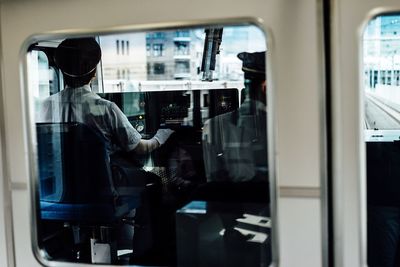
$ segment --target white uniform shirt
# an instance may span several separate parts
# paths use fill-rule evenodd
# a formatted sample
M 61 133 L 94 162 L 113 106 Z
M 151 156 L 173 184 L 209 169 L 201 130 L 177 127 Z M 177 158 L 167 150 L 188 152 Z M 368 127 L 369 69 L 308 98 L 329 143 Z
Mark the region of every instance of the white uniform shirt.
M 37 120 L 39 122 L 78 122 L 86 125 L 102 134 L 105 138 L 111 151 L 114 150 L 115 145 L 121 149 L 127 151 L 133 150 L 139 143 L 141 139 L 141 135 L 133 127 L 130 123 L 127 118 L 115 103 L 109 101 L 104 99 L 92 92 L 89 84 L 81 87 L 75 88 L 67 87 L 60 92 L 51 96 L 44 100 L 41 111 Z
M 266 125 L 267 121 L 266 114 L 266 106 L 261 102 L 247 99 L 238 110 L 220 115 L 206 121 L 203 128 L 203 151 L 206 174 L 208 181 L 227 181 L 240 182 L 267 177 L 267 141 Z

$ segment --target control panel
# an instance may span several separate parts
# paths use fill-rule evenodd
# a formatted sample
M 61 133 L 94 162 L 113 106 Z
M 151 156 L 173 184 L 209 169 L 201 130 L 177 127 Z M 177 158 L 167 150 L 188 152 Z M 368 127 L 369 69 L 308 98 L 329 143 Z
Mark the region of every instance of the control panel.
M 102 97 L 115 103 L 124 113 L 134 128 L 143 136 L 154 133 L 161 127 L 176 129 L 188 126 L 200 130 L 205 120 L 227 112 L 235 110 L 239 105 L 239 94 L 237 89 L 212 89 L 210 90 L 199 90 L 144 92 L 125 92 L 98 94 Z

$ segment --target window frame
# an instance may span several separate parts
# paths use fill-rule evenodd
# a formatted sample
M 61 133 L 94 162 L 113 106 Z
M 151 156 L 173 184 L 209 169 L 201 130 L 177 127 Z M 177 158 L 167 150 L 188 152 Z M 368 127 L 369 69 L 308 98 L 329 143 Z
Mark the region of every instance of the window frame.
M 42 41 L 68 38 L 128 33 L 133 32 L 152 32 L 162 30 L 188 29 L 202 27 L 239 26 L 254 25 L 264 33 L 266 45 L 272 43 L 273 34 L 256 18 L 246 18 L 240 17 L 236 18 L 168 23 L 157 23 L 149 25 L 135 25 L 107 28 L 100 30 L 87 29 L 75 30 L 65 30 L 57 32 L 46 33 L 39 33 L 31 36 L 26 39 L 22 48 L 21 58 L 23 87 L 26 93 L 24 96 L 28 107 L 26 110 L 26 131 L 28 138 L 28 157 L 30 174 L 29 175 L 29 190 L 31 198 L 30 212 L 31 216 L 31 238 L 32 242 L 31 246 L 35 257 L 38 262 L 45 266 L 79 266 L 79 263 L 54 261 L 49 260 L 44 257 L 44 253 L 38 246 L 39 242 L 37 230 L 37 224 L 40 210 L 39 203 L 39 194 L 38 185 L 39 181 L 38 172 L 38 165 L 36 141 L 35 119 L 32 110 L 32 96 L 29 89 L 27 60 L 25 51 L 38 40 Z M 275 157 L 272 153 L 275 151 L 274 120 L 274 95 L 272 91 L 268 98 L 268 105 L 269 105 L 267 133 L 269 175 L 270 186 L 271 227 L 272 237 L 271 241 L 272 257 L 272 266 L 276 265 L 278 261 L 279 249 L 278 245 L 279 235 L 278 211 L 277 198 L 276 170 Z M 267 68 L 268 85 L 272 85 L 273 78 L 271 74 L 271 70 Z M 270 61 L 270 55 L 267 55 L 266 64 Z M 117 50 L 121 48 L 117 46 Z

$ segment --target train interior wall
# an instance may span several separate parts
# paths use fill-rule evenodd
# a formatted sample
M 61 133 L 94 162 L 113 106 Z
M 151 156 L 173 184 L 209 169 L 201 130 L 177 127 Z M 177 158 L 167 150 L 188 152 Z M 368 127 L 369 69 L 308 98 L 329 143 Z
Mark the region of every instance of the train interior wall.
M 32 137 L 26 135 L 27 98 L 21 77 L 25 43 L 28 38 L 37 34 L 61 32 L 101 32 L 105 30 L 120 29 L 127 25 L 160 25 L 184 21 L 205 22 L 216 19 L 249 17 L 258 19 L 262 28 L 270 34 L 270 68 L 267 73 L 271 78 L 268 83 L 273 89 L 271 96 L 274 100 L 274 139 L 275 147 L 273 158 L 275 163 L 277 183 L 280 189 L 277 194 L 278 216 L 278 238 L 279 266 L 322 266 L 321 208 L 321 178 L 324 168 L 324 151 L 320 149 L 324 141 L 324 128 L 320 104 L 323 91 L 321 73 L 320 34 L 318 12 L 320 1 L 306 0 L 299 1 L 279 0 L 264 1 L 254 0 L 245 2 L 217 1 L 198 1 L 188 4 L 184 1 L 176 0 L 165 2 L 152 0 L 138 3 L 128 0 L 108 1 L 104 0 L 70 1 L 52 1 L 46 0 L 26 1 L 2 1 L 0 8 L 2 91 L 2 100 L 1 111 L 4 115 L 4 121 L 1 126 L 3 135 L 1 139 L 6 145 L 1 156 L 6 164 L 0 173 L 3 183 L 1 189 L 9 199 L 1 199 L 2 207 L 6 207 L 8 202 L 12 203 L 12 218 L 0 217 L 4 221 L 12 222 L 13 230 L 8 223 L 0 223 L 0 266 L 6 266 L 3 248 L 12 241 L 14 249 L 16 266 L 39 266 L 32 253 L 30 216 L 31 206 L 29 188 L 30 172 L 28 158 L 28 145 Z M 13 237 L 5 238 L 6 231 L 13 231 Z M 318 192 L 304 197 L 302 192 Z M 283 194 L 282 188 L 288 189 Z

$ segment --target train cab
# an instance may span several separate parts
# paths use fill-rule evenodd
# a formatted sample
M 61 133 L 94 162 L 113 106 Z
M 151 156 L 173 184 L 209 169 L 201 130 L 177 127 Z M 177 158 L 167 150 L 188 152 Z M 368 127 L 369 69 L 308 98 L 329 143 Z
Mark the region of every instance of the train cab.
M 130 264 L 172 266 L 225 266 L 267 266 L 272 262 L 270 193 L 268 174 L 266 61 L 266 37 L 260 29 L 250 24 L 228 26 L 174 28 L 162 30 L 38 40 L 30 44 L 26 52 L 28 85 L 36 138 L 34 146 L 36 167 L 34 188 L 35 236 L 37 243 L 37 255 L 42 262 L 65 262 L 126 265 Z M 143 150 L 137 148 L 143 144 L 149 147 Z

